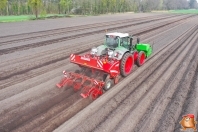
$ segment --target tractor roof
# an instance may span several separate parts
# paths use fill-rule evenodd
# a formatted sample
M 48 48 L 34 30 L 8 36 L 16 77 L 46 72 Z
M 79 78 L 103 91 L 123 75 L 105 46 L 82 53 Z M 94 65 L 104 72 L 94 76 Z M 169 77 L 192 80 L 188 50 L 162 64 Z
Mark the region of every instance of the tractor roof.
M 108 35 L 117 36 L 122 38 L 123 37 L 128 37 L 130 35 L 127 33 L 121 33 L 115 32 L 113 33 L 109 33 L 105 34 Z

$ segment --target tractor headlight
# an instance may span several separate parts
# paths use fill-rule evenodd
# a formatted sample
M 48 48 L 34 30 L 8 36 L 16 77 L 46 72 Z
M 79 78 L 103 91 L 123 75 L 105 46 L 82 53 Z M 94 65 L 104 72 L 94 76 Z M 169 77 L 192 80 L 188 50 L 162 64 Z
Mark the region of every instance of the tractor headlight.
M 113 56 L 118 58 L 119 52 L 115 52 L 114 54 L 115 55 Z
M 98 49 L 95 47 L 94 46 L 91 50 L 91 54 L 93 55 L 97 53 Z
M 109 50 L 108 53 L 109 57 L 112 57 L 114 52 L 111 50 Z

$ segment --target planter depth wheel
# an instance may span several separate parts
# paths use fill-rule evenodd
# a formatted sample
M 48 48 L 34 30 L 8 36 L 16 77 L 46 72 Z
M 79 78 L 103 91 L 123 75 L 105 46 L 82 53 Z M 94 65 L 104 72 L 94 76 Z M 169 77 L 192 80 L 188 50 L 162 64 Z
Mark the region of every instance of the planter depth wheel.
M 103 89 L 106 91 L 113 87 L 114 83 L 114 80 L 112 79 L 110 79 L 109 74 L 105 80 L 105 85 Z

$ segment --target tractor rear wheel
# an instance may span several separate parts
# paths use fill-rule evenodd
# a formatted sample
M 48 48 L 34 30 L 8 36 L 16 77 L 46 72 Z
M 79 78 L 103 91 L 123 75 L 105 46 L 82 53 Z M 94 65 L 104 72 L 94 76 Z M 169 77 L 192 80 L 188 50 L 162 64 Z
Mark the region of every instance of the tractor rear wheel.
M 125 77 L 129 75 L 132 71 L 134 63 L 134 58 L 132 54 L 128 53 L 126 53 L 125 55 L 124 53 L 122 60 L 121 59 L 120 71 L 122 76 Z
M 133 54 L 134 58 L 134 62 L 136 62 L 138 58 L 138 51 L 134 51 Z
M 139 67 L 143 65 L 145 61 L 146 57 L 145 52 L 141 51 L 140 50 L 137 60 L 137 64 Z
M 114 80 L 109 77 L 111 76 L 108 75 L 105 80 L 105 84 L 103 89 L 106 91 L 113 87 L 114 83 Z

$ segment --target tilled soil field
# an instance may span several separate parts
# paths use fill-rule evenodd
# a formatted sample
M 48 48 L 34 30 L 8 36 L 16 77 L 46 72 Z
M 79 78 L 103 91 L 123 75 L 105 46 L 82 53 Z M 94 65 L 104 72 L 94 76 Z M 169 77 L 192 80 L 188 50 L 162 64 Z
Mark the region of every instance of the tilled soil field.
M 143 132 L 143 131 L 150 132 L 154 131 L 159 132 L 163 132 L 180 131 L 181 127 L 179 123 L 183 115 L 190 113 L 194 113 L 196 121 L 198 116 L 198 71 L 197 67 L 198 63 L 198 15 L 160 14 L 117 14 L 115 15 L 107 15 L 94 17 L 61 19 L 31 22 L 11 23 L 0 25 L 0 109 L 0 131 L 5 132 L 26 132 L 33 131 L 38 132 L 43 131 L 48 132 L 53 130 L 67 132 L 71 131 L 78 132 L 90 132 L 101 131 L 109 132 L 119 131 L 130 132 L 134 131 Z M 81 54 L 87 52 L 92 47 L 102 44 L 106 32 L 116 32 L 126 32 L 140 37 L 142 42 L 149 43 L 153 46 L 153 55 L 147 59 L 146 63 L 140 67 L 134 67 L 132 74 L 125 78 L 122 78 L 120 82 L 97 99 L 93 101 L 88 98 L 84 99 L 80 96 L 80 91 L 76 92 L 71 88 L 66 88 L 58 89 L 55 85 L 62 79 L 62 70 L 73 71 L 79 68 L 69 62 L 69 54 L 74 53 Z M 29 27 L 25 30 L 23 27 Z

